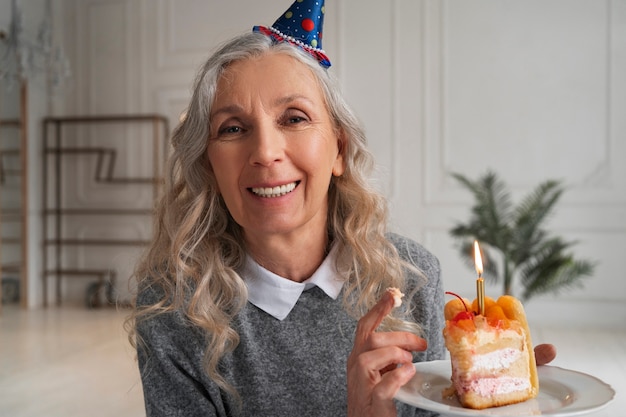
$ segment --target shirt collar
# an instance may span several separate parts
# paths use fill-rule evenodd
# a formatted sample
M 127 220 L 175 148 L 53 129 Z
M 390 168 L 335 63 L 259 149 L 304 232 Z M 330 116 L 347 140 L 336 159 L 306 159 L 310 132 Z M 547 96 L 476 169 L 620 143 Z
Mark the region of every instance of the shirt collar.
M 343 286 L 343 281 L 336 269 L 336 245 L 331 250 L 320 266 L 311 277 L 301 283 L 295 282 L 275 274 L 261 266 L 248 255 L 241 274 L 248 288 L 248 301 L 279 320 L 285 319 L 297 302 L 302 292 L 310 289 L 316 286 L 333 299 L 337 298 Z

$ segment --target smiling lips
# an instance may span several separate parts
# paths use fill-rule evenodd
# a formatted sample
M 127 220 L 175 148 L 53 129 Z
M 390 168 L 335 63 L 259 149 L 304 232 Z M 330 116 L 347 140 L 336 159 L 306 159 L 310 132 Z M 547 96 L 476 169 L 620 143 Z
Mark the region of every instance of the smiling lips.
M 294 190 L 298 183 L 299 182 L 291 182 L 293 183 L 285 184 L 280 186 L 272 187 L 254 187 L 250 190 L 256 195 L 265 198 L 273 198 L 282 196 L 287 194 Z

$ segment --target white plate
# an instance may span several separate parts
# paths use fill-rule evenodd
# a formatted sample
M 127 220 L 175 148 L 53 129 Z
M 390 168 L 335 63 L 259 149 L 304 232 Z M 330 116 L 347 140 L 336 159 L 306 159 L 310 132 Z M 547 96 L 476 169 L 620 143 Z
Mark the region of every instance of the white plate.
M 554 417 L 572 416 L 589 413 L 605 406 L 614 398 L 615 392 L 609 385 L 596 378 L 586 374 L 553 366 L 538 366 L 538 373 L 540 389 L 537 397 L 522 403 L 499 407 L 477 410 L 462 407 L 456 398 L 442 398 L 442 390 L 450 386 L 451 365 L 449 360 L 415 363 L 417 374 L 396 394 L 396 399 L 419 408 L 455 416 L 491 416 L 498 417 L 513 416 L 518 417 L 540 415 L 548 415 Z

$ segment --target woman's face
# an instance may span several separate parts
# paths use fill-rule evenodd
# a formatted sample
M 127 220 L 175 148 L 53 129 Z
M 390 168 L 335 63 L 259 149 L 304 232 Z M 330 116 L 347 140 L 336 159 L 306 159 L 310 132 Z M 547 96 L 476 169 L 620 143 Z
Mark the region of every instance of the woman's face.
M 332 175 L 341 175 L 345 169 L 340 147 L 340 140 L 327 109 L 321 89 L 310 69 L 295 59 L 280 53 L 269 53 L 260 57 L 235 62 L 228 67 L 219 81 L 215 100 L 210 117 L 211 130 L 207 150 L 209 162 L 216 178 L 219 190 L 233 218 L 243 228 L 246 239 L 260 239 L 280 235 L 306 238 L 319 235 L 326 227 L 329 183 Z

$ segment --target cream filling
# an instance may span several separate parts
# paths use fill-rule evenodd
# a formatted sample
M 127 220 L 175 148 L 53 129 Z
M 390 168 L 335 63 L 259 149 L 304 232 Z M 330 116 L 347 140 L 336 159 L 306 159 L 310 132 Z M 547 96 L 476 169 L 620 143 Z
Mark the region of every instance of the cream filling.
M 471 392 L 484 397 L 506 394 L 519 391 L 525 391 L 530 389 L 530 381 L 526 378 L 502 377 L 496 378 L 484 378 L 474 379 L 470 381 L 456 381 L 455 386 L 463 393 Z
M 472 356 L 472 365 L 470 369 L 462 375 L 458 372 L 453 372 L 454 386 L 462 393 L 472 392 L 483 397 L 506 394 L 513 392 L 525 391 L 531 388 L 529 378 L 512 377 L 508 376 L 492 377 L 483 377 L 477 376 L 482 373 L 510 367 L 514 363 L 522 356 L 521 350 L 510 348 L 507 348 L 484 354 Z M 453 368 L 458 369 L 457 364 L 455 359 L 453 359 Z M 478 375 L 471 378 L 472 374 Z
M 297 182 L 291 182 L 293 183 L 285 184 L 280 186 L 272 187 L 255 187 L 250 190 L 255 194 L 261 197 L 268 198 L 273 198 L 285 195 L 289 193 L 295 189 Z
M 508 348 L 480 355 L 472 356 L 472 366 L 469 371 L 470 372 L 481 370 L 487 370 L 506 369 L 520 358 L 522 352 L 519 349 Z

